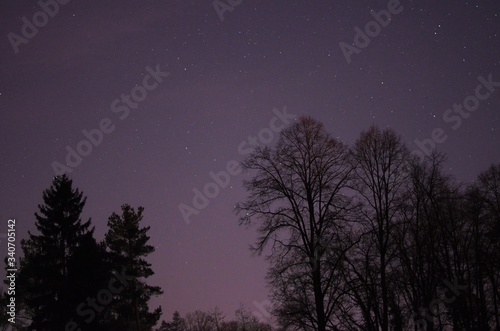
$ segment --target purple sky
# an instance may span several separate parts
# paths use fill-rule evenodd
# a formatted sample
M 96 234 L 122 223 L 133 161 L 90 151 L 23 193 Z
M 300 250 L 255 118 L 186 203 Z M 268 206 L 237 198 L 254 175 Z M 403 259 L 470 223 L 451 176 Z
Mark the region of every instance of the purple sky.
M 151 243 L 158 248 L 150 259 L 156 274 L 149 283 L 163 287 L 165 294 L 152 302 L 163 307 L 165 320 L 177 309 L 183 314 L 196 309 L 206 310 L 217 305 L 230 317 L 241 302 L 255 311 L 254 301 L 266 300 L 265 274 L 267 265 L 263 257 L 251 257 L 248 247 L 256 237 L 254 230 L 239 227 L 232 206 L 246 196 L 241 184 L 244 174 L 230 176 L 230 181 L 187 226 L 179 210 L 179 204 L 192 205 L 194 191 L 213 181 L 208 173 L 224 170 L 230 161 L 244 159 L 237 147 L 250 136 L 268 133 L 274 109 L 298 115 L 309 115 L 324 123 L 329 132 L 350 145 L 371 124 L 396 129 L 413 151 L 415 139 L 428 139 L 437 128 L 438 149 L 448 155 L 447 169 L 461 181 L 470 182 L 493 162 L 499 162 L 500 114 L 500 86 L 478 88 L 480 76 L 500 83 L 500 4 L 499 0 L 413 1 L 317 1 L 243 1 L 220 18 L 211 1 L 70 1 L 45 21 L 39 4 L 34 1 L 19 0 L 1 2 L 0 122 L 1 152 L 0 218 L 6 232 L 6 219 L 16 217 L 19 242 L 34 226 L 34 213 L 54 175 L 53 162 L 66 163 L 66 145 L 74 150 L 85 137 L 81 130 L 97 130 L 102 120 L 113 127 L 69 175 L 88 198 L 84 217 L 92 217 L 98 239 L 103 237 L 109 215 L 124 203 L 145 207 L 144 225 L 151 225 Z M 378 11 L 392 9 L 392 20 L 381 25 L 368 24 L 372 29 L 369 45 L 352 54 L 348 63 L 340 45 L 355 45 L 355 30 L 374 20 L 369 10 Z M 120 97 L 134 91 L 140 100 L 144 79 L 151 90 L 132 110 Z M 39 21 L 38 33 L 22 41 L 23 16 L 32 23 L 34 14 Z M 170 73 L 156 86 L 154 79 L 145 77 L 159 64 L 160 71 Z M 467 102 L 473 112 L 452 113 L 453 105 Z M 477 88 L 483 100 L 474 105 L 474 96 Z M 116 99 L 115 107 L 129 107 L 127 118 L 124 108 L 111 110 Z

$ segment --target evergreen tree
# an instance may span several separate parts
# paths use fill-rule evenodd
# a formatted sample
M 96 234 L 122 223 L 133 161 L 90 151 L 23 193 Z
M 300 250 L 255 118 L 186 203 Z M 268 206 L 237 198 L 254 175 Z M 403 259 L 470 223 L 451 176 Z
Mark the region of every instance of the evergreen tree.
M 148 302 L 152 296 L 159 295 L 163 293 L 160 287 L 147 285 L 142 279 L 146 279 L 154 274 L 150 263 L 146 261 L 145 257 L 154 252 L 154 247 L 147 244 L 149 240 L 148 232 L 151 227 L 140 227 L 144 208 L 140 206 L 136 212 L 130 205 L 126 204 L 122 206 L 122 215 L 112 214 L 108 222 L 108 231 L 105 236 L 105 242 L 109 251 L 110 263 L 114 270 L 125 273 L 130 279 L 127 289 L 117 294 L 117 303 L 111 307 L 112 312 L 110 316 L 114 319 L 113 330 L 128 331 L 150 331 L 158 321 L 161 315 L 161 306 L 151 312 L 149 311 Z
M 175 311 L 173 314 L 172 320 L 171 322 L 167 322 L 163 321 L 162 322 L 159 329 L 156 331 L 184 331 L 185 329 L 185 320 L 181 317 L 179 312 Z
M 82 322 L 76 311 L 77 306 L 84 301 L 88 294 L 96 292 L 102 285 L 103 273 L 100 267 L 104 252 L 96 242 L 93 236 L 94 229 L 91 225 L 90 219 L 83 223 L 80 217 L 87 198 L 77 189 L 73 189 L 71 180 L 65 175 L 55 177 L 50 188 L 44 191 L 43 196 L 44 204 L 38 206 L 39 212 L 35 214 L 36 220 L 35 224 L 39 234 L 29 233 L 29 239 L 20 241 L 24 256 L 20 261 L 18 280 L 19 297 L 24 307 L 31 317 L 31 323 L 28 329 L 40 331 L 45 330 L 66 330 L 65 325 L 71 322 L 77 323 Z
M 183 319 L 178 311 L 175 311 L 173 314 L 172 321 L 170 324 L 170 329 L 167 330 L 171 331 L 184 331 L 184 324 L 185 324 Z
M 158 331 L 184 331 L 185 329 L 185 320 L 181 317 L 179 312 L 175 311 L 173 314 L 172 320 L 171 322 L 167 322 L 163 320 L 160 326 L 157 330 Z

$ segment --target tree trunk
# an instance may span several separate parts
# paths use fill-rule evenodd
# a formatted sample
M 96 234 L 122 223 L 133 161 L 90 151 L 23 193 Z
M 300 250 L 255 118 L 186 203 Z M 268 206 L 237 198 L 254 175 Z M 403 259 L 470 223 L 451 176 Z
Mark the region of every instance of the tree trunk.
M 326 331 L 326 327 L 327 321 L 326 321 L 323 298 L 323 292 L 321 286 L 321 271 L 320 273 L 321 268 L 319 259 L 316 259 L 316 265 L 313 271 L 313 282 L 315 301 L 316 310 L 318 325 L 318 331 Z

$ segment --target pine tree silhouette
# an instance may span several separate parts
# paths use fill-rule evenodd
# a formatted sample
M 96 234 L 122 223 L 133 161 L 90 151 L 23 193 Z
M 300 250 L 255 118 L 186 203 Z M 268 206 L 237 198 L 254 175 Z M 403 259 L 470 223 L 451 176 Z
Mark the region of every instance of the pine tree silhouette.
M 87 198 L 77 189 L 73 189 L 71 180 L 65 175 L 55 177 L 50 188 L 43 192 L 43 198 L 44 204 L 38 206 L 39 212 L 35 214 L 38 234 L 29 233 L 29 238 L 20 242 L 24 256 L 20 261 L 18 280 L 19 297 L 27 314 L 31 316 L 31 324 L 27 330 L 64 330 L 67 323 L 71 321 L 81 319 L 76 312 L 76 308 L 84 301 L 87 296 L 102 287 L 105 274 L 103 267 L 103 258 L 104 250 L 102 246 L 98 245 L 93 236 L 94 229 L 91 225 L 90 219 L 83 223 L 80 217 Z
M 110 216 L 108 223 L 108 231 L 105 236 L 105 241 L 110 257 L 113 269 L 131 278 L 126 289 L 117 295 L 117 303 L 111 308 L 115 321 L 112 330 L 129 331 L 150 331 L 158 321 L 161 315 L 161 306 L 149 313 L 148 302 L 152 296 L 159 295 L 163 293 L 160 287 L 147 285 L 142 279 L 146 279 L 154 274 L 150 264 L 144 258 L 156 250 L 153 246 L 146 244 L 149 240 L 148 232 L 150 227 L 140 227 L 144 208 L 140 206 L 136 212 L 130 205 L 126 204 L 122 206 L 122 216 L 114 213 Z

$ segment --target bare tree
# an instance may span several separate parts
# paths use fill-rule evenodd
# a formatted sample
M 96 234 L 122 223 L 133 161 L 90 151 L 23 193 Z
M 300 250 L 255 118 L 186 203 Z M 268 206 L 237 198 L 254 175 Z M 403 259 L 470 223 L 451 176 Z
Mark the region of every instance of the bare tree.
M 443 174 L 442 167 L 444 160 L 444 155 L 434 153 L 423 161 L 416 158 L 409 160 L 407 169 L 409 177 L 406 187 L 407 194 L 402 209 L 400 222 L 395 226 L 394 237 L 396 248 L 396 259 L 401 267 L 400 271 L 392 281 L 392 286 L 399 294 L 401 308 L 406 324 L 413 325 L 415 330 L 420 330 L 425 327 L 427 331 L 435 330 L 435 321 L 439 314 L 438 309 L 443 309 L 442 305 L 430 305 L 439 298 L 438 290 L 443 284 L 444 275 L 439 252 L 441 248 L 439 244 L 443 224 L 446 217 L 445 210 L 454 191 L 454 185 L 451 178 Z
M 469 208 L 469 216 L 472 222 L 474 231 L 474 245 L 473 250 L 474 254 L 474 282 L 469 286 L 475 289 L 474 291 L 477 295 L 475 302 L 477 306 L 475 310 L 478 312 L 476 319 L 478 327 L 485 329 L 490 326 L 493 329 L 500 330 L 500 164 L 496 164 L 491 166 L 485 171 L 480 174 L 475 184 L 470 186 L 466 196 Z
M 212 323 L 216 331 L 222 331 L 222 326 L 224 321 L 225 315 L 217 306 L 209 311 L 209 315 Z
M 275 148 L 257 148 L 243 164 L 244 168 L 255 173 L 254 177 L 244 183 L 250 194 L 246 202 L 237 205 L 237 210 L 241 215 L 240 224 L 247 225 L 258 224 L 259 237 L 252 249 L 260 255 L 266 246 L 270 246 L 271 252 L 268 257 L 273 262 L 274 268 L 268 273 L 269 281 L 273 288 L 277 316 L 282 317 L 281 321 L 288 320 L 290 329 L 311 330 L 323 331 L 337 329 L 331 323 L 331 319 L 340 304 L 342 292 L 338 287 L 338 273 L 343 264 L 343 256 L 347 248 L 333 241 L 341 240 L 340 231 L 347 226 L 349 212 L 352 207 L 351 200 L 346 194 L 352 170 L 349 160 L 349 151 L 346 145 L 328 135 L 322 125 L 307 116 L 283 131 Z
M 408 151 L 401 139 L 392 129 L 381 130 L 372 126 L 368 131 L 362 132 L 353 149 L 353 159 L 355 170 L 355 178 L 353 184 L 363 205 L 362 225 L 369 237 L 363 241 L 365 251 L 361 253 L 363 263 L 357 267 L 365 270 L 357 270 L 358 276 L 366 276 L 360 280 L 367 288 L 359 288 L 364 294 L 358 293 L 358 304 L 369 311 L 362 312 L 366 323 L 377 330 L 389 331 L 390 313 L 390 284 L 389 271 L 392 267 L 393 250 L 394 246 L 392 239 L 393 229 L 401 210 L 400 209 L 404 200 L 404 185 L 408 177 L 406 162 L 409 156 Z M 368 299 L 372 302 L 363 302 Z
M 466 187 L 443 172 L 444 156 L 436 152 L 423 160 L 411 157 L 400 137 L 392 130 L 373 127 L 362 133 L 351 150 L 327 134 L 321 124 L 309 118 L 302 118 L 295 125 L 283 131 L 275 148 L 258 148 L 242 165 L 254 176 L 245 183 L 249 196 L 246 201 L 237 205 L 241 225 L 257 225 L 259 236 L 252 250 L 259 254 L 266 252 L 271 265 L 267 276 L 273 302 L 273 312 L 283 330 L 325 331 L 329 330 L 364 331 L 443 330 L 450 327 L 456 330 L 500 330 L 500 165 L 494 165 L 480 175 L 475 183 Z
M 198 310 L 194 311 L 194 312 L 186 314 L 185 319 L 186 331 L 214 331 L 212 320 L 208 313 Z

